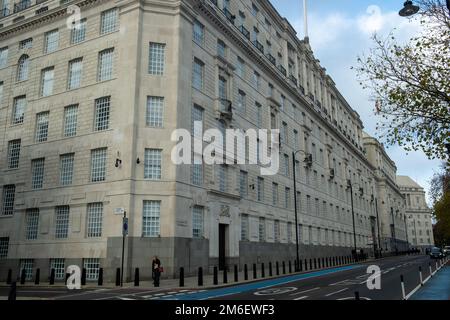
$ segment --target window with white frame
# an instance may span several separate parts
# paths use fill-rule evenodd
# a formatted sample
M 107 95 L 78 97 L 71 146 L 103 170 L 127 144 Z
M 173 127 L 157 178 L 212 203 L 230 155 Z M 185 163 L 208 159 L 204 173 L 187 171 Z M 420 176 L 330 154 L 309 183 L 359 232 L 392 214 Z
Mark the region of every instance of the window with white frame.
M 261 242 L 265 242 L 266 240 L 266 225 L 265 218 L 261 218 L 263 217 L 259 218 L 259 241 Z
M 149 74 L 154 75 L 162 75 L 164 74 L 165 64 L 165 49 L 166 45 L 165 44 L 157 43 L 150 43 L 149 50 Z
M 24 40 L 21 40 L 19 43 L 19 50 L 31 49 L 33 46 L 33 38 L 28 38 Z
M 92 238 L 101 237 L 102 235 L 103 210 L 103 203 L 90 203 L 87 207 L 87 236 L 88 238 Z
M 2 199 L 2 209 L 1 214 L 4 216 L 9 216 L 13 215 L 14 211 L 15 193 L 15 185 L 5 185 L 3 186 Z
M 260 177 L 258 177 L 257 182 L 257 200 L 260 201 L 264 201 L 264 179 Z
M 192 111 L 192 122 L 191 127 L 194 138 L 202 139 L 203 133 L 203 125 L 204 109 L 198 105 L 194 104 Z M 194 123 L 199 122 L 201 123 L 201 127 L 196 127 Z
M 8 169 L 15 169 L 19 168 L 20 153 L 21 147 L 21 141 L 22 140 L 18 139 L 17 140 L 13 140 L 8 142 Z
M 238 94 L 237 107 L 240 112 L 245 113 L 246 107 L 246 95 L 244 91 L 240 90 L 239 89 Z
M 204 235 L 204 207 L 200 206 L 194 206 L 192 212 L 192 226 L 193 238 L 202 238 Z
M 81 86 L 82 71 L 83 65 L 83 60 L 82 58 L 78 58 L 69 62 L 68 86 L 69 91 L 70 90 L 78 88 Z
M 223 57 L 225 57 L 226 53 L 226 47 L 225 43 L 221 40 L 219 39 L 217 42 L 217 52 L 218 56 Z
M 145 150 L 144 173 L 144 177 L 145 179 L 154 180 L 161 180 L 162 174 L 162 168 L 161 170 L 162 162 L 162 150 L 158 149 L 147 149 Z
M 54 76 L 54 67 L 50 67 L 50 68 L 43 69 L 41 72 L 41 97 L 45 97 L 49 96 L 53 94 Z
M 68 238 L 69 224 L 69 218 L 70 210 L 69 206 L 57 206 L 55 210 L 55 216 L 56 214 L 55 221 L 55 238 L 58 239 L 64 239 Z
M 285 190 L 285 207 L 286 209 L 290 208 L 290 204 L 291 200 L 290 201 L 291 193 L 290 188 L 286 187 Z
M 217 178 L 219 190 L 222 192 L 227 192 L 227 167 L 224 165 L 218 165 L 216 166 L 217 170 Z
M 98 72 L 98 81 L 100 82 L 112 79 L 113 73 L 114 48 L 110 48 L 102 51 L 99 53 Z
M 94 281 L 98 280 L 99 275 L 100 263 L 100 259 L 98 258 L 84 258 L 83 261 L 83 268 L 86 269 L 86 279 L 89 281 Z
M 241 217 L 241 241 L 248 241 L 249 239 L 249 216 L 246 214 L 242 214 Z
M 65 267 L 65 259 L 63 258 L 52 258 L 54 259 L 50 259 L 50 273 L 52 269 L 53 269 L 55 273 L 55 279 L 58 280 L 64 280 L 66 276 Z
M 25 273 L 25 280 L 29 280 L 28 281 L 32 280 L 33 276 L 33 270 L 34 260 L 32 259 L 20 259 L 20 271 L 21 275 L 24 269 Z
M 204 63 L 200 60 L 196 58 L 194 58 L 193 69 L 193 77 L 192 81 L 193 87 L 199 90 L 203 90 L 204 78 Z
M 245 62 L 242 58 L 238 57 L 237 58 L 237 64 L 236 71 L 237 75 L 241 77 L 241 78 L 245 78 Z
M 91 182 L 101 182 L 106 180 L 106 172 L 107 152 L 107 148 L 99 148 L 101 149 L 96 149 L 91 151 Z
M 202 186 L 203 184 L 203 166 L 202 155 L 201 155 L 194 153 L 193 156 L 194 162 L 191 167 L 192 169 L 192 184 L 196 185 L 197 186 Z
M 27 209 L 26 212 L 26 240 L 36 240 L 38 236 L 39 220 L 39 209 Z
M 0 48 L 0 68 L 3 68 L 7 66 L 8 58 L 8 54 L 9 50 L 8 47 L 2 47 L 4 48 Z
M 35 142 L 40 143 L 38 142 L 43 142 L 47 141 L 48 137 L 49 117 L 49 113 L 47 110 L 46 112 L 42 112 L 37 114 L 36 117 L 36 125 L 35 138 Z
M 248 174 L 246 171 L 242 171 L 241 169 L 239 178 L 240 184 L 239 189 L 240 187 L 240 196 L 243 198 L 247 197 L 248 193 Z
M 32 165 L 31 163 L 32 171 L 32 189 L 35 190 L 44 188 L 43 187 L 44 177 L 44 173 L 45 159 L 43 158 L 39 158 L 41 159 L 36 159 L 32 160 Z
M 59 46 L 59 31 L 57 30 L 53 30 L 46 33 L 45 34 L 45 40 L 44 53 L 48 54 L 53 52 L 57 50 Z
M 60 185 L 63 186 L 67 186 L 72 185 L 73 180 L 74 158 L 74 153 L 69 153 L 71 154 L 65 154 L 60 156 Z
M 161 201 L 145 200 L 143 203 L 143 209 L 142 232 L 142 237 L 160 237 L 160 223 L 161 205 Z
M 147 126 L 161 128 L 163 127 L 164 105 L 164 97 L 148 96 L 147 99 L 147 103 L 146 122 Z
M 280 222 L 279 220 L 275 220 L 274 223 L 274 241 L 276 242 L 280 242 Z
M 27 55 L 22 55 L 19 60 L 18 63 L 17 72 L 17 76 L 16 78 L 17 82 L 24 81 L 28 79 L 29 63 L 29 56 Z
M 9 246 L 9 237 L 0 237 L 0 259 L 2 259 L 7 258 L 8 254 Z
M 14 105 L 12 124 L 22 124 L 24 120 L 24 116 L 26 107 L 26 96 L 20 96 L 15 98 L 13 103 Z
M 109 129 L 110 111 L 111 97 L 101 97 L 103 98 L 96 99 L 95 102 L 95 112 L 94 127 L 94 131 L 101 131 Z
M 201 46 L 204 44 L 204 27 L 199 21 L 195 20 L 194 22 L 193 29 L 193 38 L 194 42 L 195 42 Z
M 82 42 L 85 41 L 86 35 L 86 30 L 87 20 L 85 19 L 81 19 L 83 20 L 79 21 L 77 26 L 71 29 L 71 36 L 70 38 L 71 44 L 77 44 Z
M 117 7 L 112 9 L 108 10 L 101 13 L 101 21 L 100 34 L 102 35 L 116 31 L 118 28 L 118 11 Z
M 78 105 L 72 105 L 64 108 L 64 137 L 69 137 L 76 136 L 77 132 L 77 123 L 78 109 Z

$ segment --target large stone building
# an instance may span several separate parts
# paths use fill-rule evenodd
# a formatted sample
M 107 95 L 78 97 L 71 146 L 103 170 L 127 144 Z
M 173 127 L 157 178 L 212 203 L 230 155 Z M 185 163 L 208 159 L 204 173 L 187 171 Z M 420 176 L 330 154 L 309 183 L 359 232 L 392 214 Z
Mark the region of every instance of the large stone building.
M 97 279 L 99 268 L 103 268 L 108 279 L 112 279 L 121 259 L 122 239 L 122 215 L 114 209 L 124 208 L 130 221 L 125 251 L 125 273 L 129 278 L 134 268 L 139 267 L 144 278 L 149 278 L 151 257 L 159 255 L 169 277 L 183 266 L 186 273 L 194 273 L 197 268 L 272 261 L 295 259 L 295 231 L 293 181 L 293 163 L 296 167 L 300 250 L 301 258 L 349 255 L 352 249 L 377 250 L 379 220 L 382 232 L 382 248 L 390 252 L 401 248 L 405 236 L 401 195 L 395 185 L 395 167 L 384 152 L 380 161 L 366 158 L 366 149 L 376 148 L 363 137 L 363 125 L 358 114 L 349 106 L 312 52 L 307 39 L 299 40 L 293 28 L 267 0 L 140 0 L 23 1 L 19 3 L 3 0 L 0 24 L 0 182 L 1 193 L 0 240 L 0 277 L 5 278 L 7 269 L 25 269 L 28 278 L 37 267 L 44 278 L 53 267 L 59 279 L 64 277 L 64 267 L 75 264 L 86 268 L 88 280 Z M 215 128 L 268 128 L 281 130 L 280 172 L 274 176 L 262 176 L 257 165 L 176 165 L 171 161 L 172 133 L 176 128 L 187 128 L 195 136 L 200 133 L 192 129 L 194 121 L 203 122 L 204 129 Z M 74 4 L 81 8 L 81 19 L 74 28 L 67 28 L 67 7 Z M 391 238 L 390 219 L 393 211 L 395 224 Z M 354 220 L 352 214 L 350 189 L 353 189 Z M 300 149 L 294 162 L 291 154 Z M 375 198 L 380 203 L 378 215 Z
M 434 240 L 432 224 L 432 212 L 426 202 L 425 191 L 421 186 L 408 176 L 397 176 L 397 183 L 399 186 L 402 193 L 405 197 L 406 208 L 407 228 L 410 246 L 426 249 L 434 246 Z

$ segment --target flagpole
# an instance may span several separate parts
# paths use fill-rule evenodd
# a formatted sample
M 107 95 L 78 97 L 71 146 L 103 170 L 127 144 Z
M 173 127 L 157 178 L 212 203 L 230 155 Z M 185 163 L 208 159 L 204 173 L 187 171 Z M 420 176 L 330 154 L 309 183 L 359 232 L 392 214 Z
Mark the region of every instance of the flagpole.
M 304 25 L 305 39 L 309 38 L 308 21 L 307 4 L 307 0 L 303 0 L 303 3 Z

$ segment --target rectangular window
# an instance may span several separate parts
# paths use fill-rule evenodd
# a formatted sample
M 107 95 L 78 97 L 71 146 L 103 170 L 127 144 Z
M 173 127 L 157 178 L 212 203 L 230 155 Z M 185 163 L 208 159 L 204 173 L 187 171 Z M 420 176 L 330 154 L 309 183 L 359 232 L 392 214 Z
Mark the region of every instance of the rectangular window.
M 193 155 L 194 162 L 191 168 L 192 168 L 192 175 L 191 180 L 192 178 L 192 184 L 196 185 L 197 186 L 202 186 L 203 184 L 203 168 L 202 155 L 196 154 Z
M 96 258 L 86 258 L 84 259 L 83 260 L 83 268 L 86 269 L 86 279 L 90 281 L 94 281 L 98 280 L 100 265 L 100 259 Z
M 111 98 L 109 97 L 101 97 L 103 98 L 96 99 L 95 102 L 95 124 L 94 131 L 100 131 L 109 129 L 110 109 Z
M 28 281 L 32 280 L 33 276 L 33 270 L 34 260 L 32 259 L 20 259 L 20 274 L 22 274 L 22 270 L 25 270 L 25 280 L 29 280 Z
M 241 217 L 241 241 L 248 241 L 249 239 L 249 216 L 245 214 L 242 214 Z
M 33 47 L 33 38 L 28 38 L 19 42 L 19 50 L 30 49 Z
M 102 235 L 102 231 L 103 209 L 103 203 L 92 203 L 87 205 L 87 237 L 90 238 L 97 237 L 101 237 Z
M 161 201 L 143 201 L 143 208 L 142 237 L 160 237 L 160 219 Z
M 26 239 L 29 240 L 36 240 L 38 235 L 39 221 L 39 209 L 27 209 L 26 212 Z
M 254 70 L 252 81 L 253 79 L 253 85 L 258 91 L 260 88 L 261 82 L 259 73 L 255 71 Z
M 241 90 L 239 90 L 238 93 L 238 97 L 237 106 L 239 111 L 243 113 L 245 113 L 246 107 L 246 93 Z
M 194 206 L 193 209 L 192 222 L 193 238 L 202 238 L 204 234 L 204 207 L 198 206 Z
M 245 75 L 245 62 L 242 58 L 238 57 L 237 60 L 237 66 L 236 71 L 237 75 L 244 79 Z
M 52 31 L 45 33 L 45 40 L 44 53 L 48 54 L 53 52 L 57 50 L 59 46 L 59 31 L 57 30 L 52 30 Z
M 118 27 L 118 12 L 117 8 L 113 8 L 113 9 L 108 10 L 101 13 L 101 21 L 100 34 L 102 35 L 116 31 Z
M 216 166 L 217 170 L 217 178 L 219 189 L 222 192 L 227 192 L 227 177 L 226 170 L 227 170 L 225 165 L 218 165 Z
M 240 171 L 240 196 L 243 198 L 247 197 L 248 193 L 248 173 L 244 171 Z
M 192 111 L 192 122 L 191 127 L 194 138 L 202 139 L 203 135 L 203 119 L 204 109 L 198 105 L 194 105 Z M 200 121 L 201 125 L 202 126 L 196 126 L 195 123 Z
M 68 237 L 69 225 L 69 214 L 70 210 L 69 206 L 58 206 L 57 208 L 56 206 L 55 229 L 55 238 L 58 239 L 65 239 Z
M 15 169 L 19 168 L 20 153 L 21 145 L 21 140 L 19 139 L 17 140 L 13 140 L 8 142 L 8 168 L 11 169 Z
M 257 103 L 255 103 L 257 115 L 257 124 L 258 128 L 260 128 L 262 127 L 263 117 L 262 112 L 262 108 L 261 104 Z
M 162 175 L 162 171 L 161 167 L 162 163 L 162 150 L 158 149 L 146 149 L 145 152 L 144 175 L 145 180 L 146 179 L 153 180 L 161 180 Z
M 289 177 L 290 175 L 290 162 L 289 155 L 285 154 L 284 157 L 284 165 L 285 173 L 284 171 L 285 176 Z
M 49 116 L 49 112 L 48 111 L 46 112 L 42 112 L 36 115 L 36 124 L 35 141 L 38 143 L 47 141 L 48 137 Z
M 91 153 L 91 182 L 101 182 L 106 180 L 106 170 L 107 154 L 107 150 L 106 148 L 102 148 L 100 149 L 92 150 Z
M 152 127 L 156 127 L 160 128 L 163 127 L 164 105 L 164 98 L 162 97 L 149 96 L 147 99 L 146 125 Z
M 85 41 L 86 33 L 86 27 L 87 23 L 86 19 L 82 19 L 78 24 L 77 28 L 75 28 L 71 29 L 71 44 L 77 44 L 82 42 Z
M 6 216 L 10 216 L 13 215 L 14 211 L 15 193 L 15 185 L 5 185 L 4 187 L 3 185 L 2 202 L 2 215 Z
M 291 198 L 290 188 L 287 188 L 286 186 L 285 191 L 285 207 L 286 209 L 290 208 L 290 201 L 291 203 L 290 196 Z
M 194 21 L 193 30 L 193 41 L 202 46 L 204 42 L 204 27 L 201 23 L 196 20 Z
M 49 96 L 53 94 L 54 74 L 54 67 L 50 67 L 43 70 L 42 69 L 41 76 L 41 97 L 45 97 Z
M 4 48 L 0 48 L 0 68 L 3 68 L 7 66 L 8 58 L 8 47 L 2 47 Z
M 55 259 L 50 259 L 50 273 L 52 269 L 53 269 L 55 273 L 55 279 L 58 280 L 64 280 L 66 275 L 65 264 L 65 259 L 61 258 L 53 258 Z
M 14 98 L 14 107 L 13 118 L 12 120 L 13 124 L 22 124 L 24 120 L 24 116 L 26 105 L 26 98 L 25 96 L 22 96 Z
M 7 258 L 8 254 L 9 244 L 9 237 L 1 237 L 0 240 L 0 259 L 2 259 Z
M 150 43 L 149 54 L 149 74 L 154 75 L 163 75 L 164 73 L 165 61 L 165 44 L 155 43 Z
M 292 224 L 293 223 L 289 222 L 287 224 L 287 240 L 289 243 L 292 242 L 293 237 L 292 236 Z
M 265 218 L 259 218 L 259 241 L 261 242 L 265 242 L 266 240 L 266 233 Z
M 193 87 L 199 90 L 202 90 L 204 81 L 203 82 L 204 72 L 204 63 L 198 59 L 196 58 L 194 59 L 193 68 L 193 77 L 192 84 L 193 82 Z
M 221 57 L 225 57 L 226 53 L 226 46 L 224 42 L 223 41 L 219 39 L 217 42 L 217 54 Z
M 3 98 L 3 91 L 4 83 L 2 82 L 0 82 L 0 106 L 1 106 Z
M 110 48 L 100 52 L 99 54 L 98 69 L 98 81 L 100 82 L 112 79 L 113 73 L 113 64 L 114 52 L 114 48 Z
M 40 159 L 36 159 L 32 160 L 32 189 L 36 190 L 37 189 L 43 189 L 44 173 L 45 158 L 40 158 Z
M 278 185 L 277 183 L 273 183 L 272 186 L 272 192 L 273 196 L 272 201 L 272 205 L 276 206 L 277 204 L 278 206 Z
M 257 182 L 257 200 L 260 201 L 264 201 L 264 179 L 260 177 L 258 177 Z
M 82 58 L 78 58 L 69 62 L 68 86 L 69 91 L 70 90 L 78 88 L 81 86 L 81 81 L 83 64 L 83 60 Z
M 276 242 L 280 242 L 280 222 L 277 220 L 275 220 L 274 223 L 274 241 Z
M 67 186 L 72 185 L 73 176 L 74 160 L 74 153 L 69 153 L 71 154 L 65 154 L 60 156 L 60 185 L 63 186 Z
M 77 132 L 77 123 L 78 105 L 73 105 L 65 107 L 64 112 L 64 137 L 69 137 L 76 136 Z

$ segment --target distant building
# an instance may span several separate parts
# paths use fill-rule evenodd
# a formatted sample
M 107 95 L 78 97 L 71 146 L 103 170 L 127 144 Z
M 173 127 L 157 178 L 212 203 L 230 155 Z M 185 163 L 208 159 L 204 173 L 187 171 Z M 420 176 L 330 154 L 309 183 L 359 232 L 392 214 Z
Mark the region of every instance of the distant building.
M 425 192 L 423 188 L 408 176 L 397 176 L 397 182 L 402 193 L 405 197 L 408 232 L 409 242 L 411 246 L 426 248 L 434 246 L 434 241 L 432 223 L 431 210 L 427 205 L 425 197 Z

